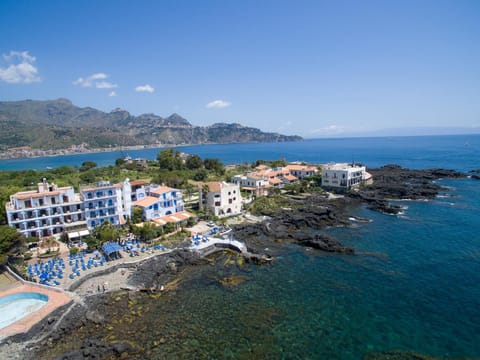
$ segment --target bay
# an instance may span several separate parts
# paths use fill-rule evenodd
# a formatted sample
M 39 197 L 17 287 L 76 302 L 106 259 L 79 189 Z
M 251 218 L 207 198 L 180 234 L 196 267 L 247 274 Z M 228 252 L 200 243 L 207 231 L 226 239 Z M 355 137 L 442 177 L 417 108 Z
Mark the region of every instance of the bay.
M 191 154 L 196 154 L 203 158 L 217 158 L 226 164 L 250 163 L 258 159 L 269 160 L 284 158 L 288 161 L 302 161 L 314 163 L 343 162 L 359 162 L 371 167 L 375 167 L 392 163 L 411 168 L 423 168 L 442 167 L 464 171 L 475 168 L 478 164 L 477 158 L 480 151 L 480 135 L 453 135 L 447 136 L 388 137 L 360 138 L 313 139 L 300 142 L 268 143 L 216 144 L 205 145 L 179 146 L 177 150 Z M 114 165 L 116 158 L 122 158 L 128 155 L 133 158 L 156 159 L 158 153 L 163 148 L 147 148 L 145 149 L 67 155 L 46 157 L 0 160 L 0 170 L 17 170 L 32 169 L 41 170 L 63 166 L 80 166 L 85 161 L 94 161 L 100 166 Z

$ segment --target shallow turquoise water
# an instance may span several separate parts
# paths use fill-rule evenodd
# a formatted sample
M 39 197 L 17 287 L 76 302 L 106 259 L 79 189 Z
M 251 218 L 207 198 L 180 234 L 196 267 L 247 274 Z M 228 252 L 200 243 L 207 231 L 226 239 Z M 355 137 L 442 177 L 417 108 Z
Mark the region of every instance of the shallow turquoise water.
M 217 358 L 358 359 L 372 351 L 400 350 L 413 351 L 439 357 L 480 357 L 480 223 L 479 219 L 480 201 L 479 182 L 464 179 L 441 182 L 455 188 L 449 193 L 455 197 L 441 198 L 428 202 L 403 202 L 408 208 L 403 216 L 386 216 L 359 207 L 357 215 L 373 219 L 372 223 L 359 223 L 350 228 L 334 228 L 327 231 L 358 250 L 357 255 L 332 255 L 308 250 L 289 244 L 276 255 L 278 260 L 273 266 L 249 266 L 245 273 L 237 268 L 206 267 L 193 268 L 177 294 L 166 302 L 160 301 L 150 310 L 151 326 L 168 321 L 183 337 L 174 343 L 168 343 L 156 350 L 175 358 L 188 356 Z M 225 289 L 212 279 L 238 274 L 247 276 L 248 280 L 235 288 Z M 165 335 L 164 327 L 161 332 L 148 334 L 154 339 Z

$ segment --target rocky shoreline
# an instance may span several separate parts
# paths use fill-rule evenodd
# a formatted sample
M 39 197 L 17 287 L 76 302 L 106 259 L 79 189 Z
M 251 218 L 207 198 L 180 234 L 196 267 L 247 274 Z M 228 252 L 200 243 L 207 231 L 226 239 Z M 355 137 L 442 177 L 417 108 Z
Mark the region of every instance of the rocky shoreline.
M 352 219 L 350 213 L 353 207 L 363 204 L 373 210 L 388 214 L 398 214 L 401 210 L 400 206 L 391 204 L 391 200 L 417 200 L 432 199 L 445 189 L 433 182 L 441 178 L 460 178 L 466 175 L 454 171 L 438 169 L 428 170 L 408 170 L 395 165 L 390 165 L 377 169 L 369 169 L 374 178 L 374 184 L 332 199 L 320 194 L 301 196 L 292 196 L 288 198 L 288 207 L 266 210 L 262 215 L 267 216 L 264 221 L 252 224 L 241 224 L 233 226 L 234 237 L 243 240 L 252 252 L 264 253 L 267 246 L 287 241 L 323 251 L 346 254 L 355 254 L 354 249 L 343 246 L 340 241 L 328 235 L 317 232 L 330 227 L 351 225 Z M 112 311 L 112 293 L 100 294 L 86 296 L 99 280 L 94 277 L 70 288 L 75 299 L 73 305 L 59 309 L 25 333 L 11 337 L 0 346 L 0 353 L 12 354 L 11 358 L 26 359 L 51 358 L 50 350 L 60 342 L 64 336 L 84 327 L 92 329 L 90 335 L 85 337 L 75 345 L 75 350 L 69 350 L 53 358 L 60 359 L 108 358 L 127 358 L 129 353 L 138 353 L 142 349 L 137 349 L 134 344 L 120 341 L 102 341 L 95 336 L 95 327 L 104 326 Z M 179 275 L 187 266 L 209 264 L 208 260 L 193 252 L 186 250 L 175 250 L 169 253 L 153 257 L 135 265 L 121 266 L 115 271 L 124 271 L 125 279 L 121 281 L 126 287 L 153 291 L 175 291 L 174 284 Z M 128 299 L 134 299 L 139 292 L 129 292 Z M 121 289 L 113 287 L 108 290 L 114 291 Z

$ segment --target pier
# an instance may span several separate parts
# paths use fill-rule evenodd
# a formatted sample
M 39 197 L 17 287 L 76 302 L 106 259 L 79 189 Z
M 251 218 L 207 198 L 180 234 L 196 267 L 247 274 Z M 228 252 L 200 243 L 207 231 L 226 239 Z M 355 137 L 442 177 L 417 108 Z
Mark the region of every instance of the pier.
M 192 246 L 189 248 L 193 251 L 200 252 L 203 256 L 207 256 L 219 251 L 223 251 L 227 249 L 235 251 L 239 253 L 248 261 L 255 263 L 265 263 L 273 261 L 273 258 L 271 256 L 263 254 L 257 254 L 250 252 L 245 244 L 237 240 L 231 239 L 225 239 L 217 238 L 206 236 L 197 236 L 192 238 Z

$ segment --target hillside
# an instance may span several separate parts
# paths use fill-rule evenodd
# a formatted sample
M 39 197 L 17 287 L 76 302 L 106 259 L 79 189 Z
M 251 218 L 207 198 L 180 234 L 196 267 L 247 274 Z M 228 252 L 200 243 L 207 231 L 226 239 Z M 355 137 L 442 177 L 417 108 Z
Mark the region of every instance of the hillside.
M 66 99 L 39 101 L 29 100 L 9 102 L 0 102 L 0 150 L 4 151 L 12 148 L 28 146 L 38 149 L 47 150 L 63 149 L 79 145 L 86 148 L 102 148 L 120 146 L 151 145 L 170 144 L 168 145 L 215 143 L 248 142 L 278 142 L 303 140 L 298 136 L 287 136 L 275 133 L 265 133 L 258 129 L 235 124 L 220 123 L 205 127 L 193 125 L 176 113 L 164 118 L 154 114 L 143 114 L 135 117 L 127 111 L 120 109 L 116 109 L 108 113 L 89 107 L 81 108 L 76 106 Z

